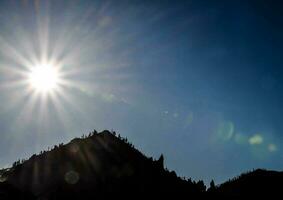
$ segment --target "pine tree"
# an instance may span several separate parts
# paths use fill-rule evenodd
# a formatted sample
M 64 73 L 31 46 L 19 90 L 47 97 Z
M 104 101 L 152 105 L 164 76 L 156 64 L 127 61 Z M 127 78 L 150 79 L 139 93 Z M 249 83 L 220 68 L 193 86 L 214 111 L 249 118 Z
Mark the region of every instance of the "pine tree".
M 214 191 L 216 188 L 213 178 L 210 183 L 210 188 L 209 189 L 210 191 Z

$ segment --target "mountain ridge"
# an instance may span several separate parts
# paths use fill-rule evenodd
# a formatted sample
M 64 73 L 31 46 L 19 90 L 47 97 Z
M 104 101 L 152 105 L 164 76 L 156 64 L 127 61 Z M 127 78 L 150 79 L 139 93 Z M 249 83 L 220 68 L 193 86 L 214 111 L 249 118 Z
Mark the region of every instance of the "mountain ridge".
M 55 145 L 50 151 L 42 151 L 39 155 L 34 154 L 29 159 L 15 162 L 11 168 L 4 169 L 0 170 L 0 199 L 66 199 L 89 199 L 94 198 L 101 199 L 114 196 L 119 197 L 127 197 L 138 194 L 145 197 L 150 196 L 154 196 L 165 197 L 170 194 L 174 194 L 190 196 L 234 196 L 241 197 L 245 194 L 259 195 L 272 193 L 273 194 L 279 194 L 281 185 L 283 180 L 283 172 L 271 171 L 260 169 L 245 173 L 228 181 L 216 186 L 213 181 L 207 190 L 202 180 L 197 182 L 192 180 L 178 177 L 175 171 L 170 171 L 164 167 L 164 158 L 162 154 L 159 159 L 155 160 L 151 157 L 146 156 L 132 145 L 127 139 L 122 137 L 114 131 L 105 130 L 99 133 L 94 130 L 86 136 L 84 135 L 80 138 L 75 138 L 65 144 Z
M 55 145 L 53 149 L 47 152 L 43 151 L 41 154 L 32 156 L 23 162 L 18 162 L 9 170 L 4 171 L 1 176 L 8 183 L 24 192 L 29 192 L 37 197 L 58 198 L 58 194 L 63 195 L 70 193 L 73 197 L 80 193 L 84 193 L 87 197 L 92 196 L 90 191 L 95 191 L 96 196 L 105 196 L 105 194 L 115 193 L 117 194 L 126 193 L 129 188 L 131 192 L 152 193 L 160 194 L 162 190 L 168 191 L 174 191 L 180 193 L 202 193 L 205 189 L 203 182 L 194 182 L 189 179 L 185 180 L 178 177 L 174 171 L 170 171 L 164 168 L 164 159 L 162 154 L 157 161 L 147 157 L 138 150 L 124 138 L 120 137 L 120 135 L 116 136 L 116 133 L 105 130 L 99 133 L 95 131 L 82 138 L 76 138 L 65 144 Z

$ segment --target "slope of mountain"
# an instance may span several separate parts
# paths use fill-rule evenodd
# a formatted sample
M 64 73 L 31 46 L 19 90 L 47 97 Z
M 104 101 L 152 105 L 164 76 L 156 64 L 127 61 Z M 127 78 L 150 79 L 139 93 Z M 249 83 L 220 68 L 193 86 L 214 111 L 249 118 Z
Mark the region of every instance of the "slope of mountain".
M 31 194 L 33 193 L 28 192 L 24 192 L 10 184 L 6 182 L 0 182 L 0 198 L 1 200 L 5 200 L 18 199 L 16 200 L 26 199 L 31 200 L 36 198 Z
M 74 139 L 69 143 L 65 145 L 61 144 L 50 151 L 41 153 L 40 155 L 34 155 L 29 159 L 21 164 L 17 163 L 10 169 L 2 172 L 2 179 L 5 179 L 5 183 L 24 194 L 31 194 L 38 198 L 53 199 L 84 199 L 104 197 L 115 195 L 125 197 L 134 194 L 141 194 L 144 196 L 159 195 L 163 196 L 167 193 L 172 193 L 196 195 L 205 191 L 205 187 L 202 181 L 197 183 L 190 180 L 185 180 L 178 177 L 175 172 L 171 172 L 165 169 L 163 165 L 163 156 L 158 160 L 154 161 L 152 158 L 148 158 L 136 149 L 124 139 L 117 137 L 112 133 L 108 131 L 104 131 L 100 133 L 93 132 L 89 136 L 82 139 L 78 138 Z
M 224 196 L 242 197 L 251 196 L 255 197 L 266 196 L 273 197 L 271 196 L 282 195 L 283 172 L 271 171 L 260 169 L 258 169 L 248 173 L 245 173 L 214 188 L 210 188 L 208 191 L 209 194 L 219 196 L 219 195 Z

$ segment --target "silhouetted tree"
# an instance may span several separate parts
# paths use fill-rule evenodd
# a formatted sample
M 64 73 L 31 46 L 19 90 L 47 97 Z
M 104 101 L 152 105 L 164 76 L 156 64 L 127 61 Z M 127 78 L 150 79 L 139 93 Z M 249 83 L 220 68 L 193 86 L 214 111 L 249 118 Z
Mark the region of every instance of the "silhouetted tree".
M 161 155 L 157 161 L 157 166 L 160 168 L 164 168 L 164 157 L 162 153 Z
M 214 181 L 215 180 L 211 180 L 210 185 L 210 190 L 215 190 L 216 188 Z
M 17 161 L 13 162 L 12 166 L 13 168 L 17 166 Z
M 177 175 L 175 171 L 171 171 L 170 174 L 171 176 L 175 178 L 176 176 L 177 178 Z
M 206 187 L 203 181 L 201 180 L 197 182 L 197 186 L 199 191 L 204 192 L 206 191 Z

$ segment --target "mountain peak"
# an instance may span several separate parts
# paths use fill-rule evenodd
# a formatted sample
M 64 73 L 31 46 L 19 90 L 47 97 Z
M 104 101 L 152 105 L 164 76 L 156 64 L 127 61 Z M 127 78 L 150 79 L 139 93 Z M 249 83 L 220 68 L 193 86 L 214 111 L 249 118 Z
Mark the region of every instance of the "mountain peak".
M 73 197 L 82 193 L 87 197 L 92 197 L 95 190 L 96 196 L 104 196 L 111 193 L 122 194 L 128 192 L 138 192 L 142 191 L 146 194 L 154 193 L 159 195 L 165 189 L 172 192 L 185 193 L 189 192 L 194 193 L 199 193 L 205 190 L 205 185 L 198 185 L 190 180 L 185 180 L 177 177 L 175 172 L 171 172 L 165 169 L 163 165 L 164 159 L 163 155 L 156 161 L 145 156 L 124 138 L 114 132 L 106 130 L 99 133 L 95 131 L 86 136 L 84 135 L 80 138 L 76 138 L 65 144 L 56 145 L 51 150 L 42 152 L 38 155 L 34 155 L 29 159 L 22 163 L 18 163 L 1 175 L 6 178 L 6 184 L 10 184 L 22 191 L 28 192 L 37 197 L 51 198 L 66 197 Z

